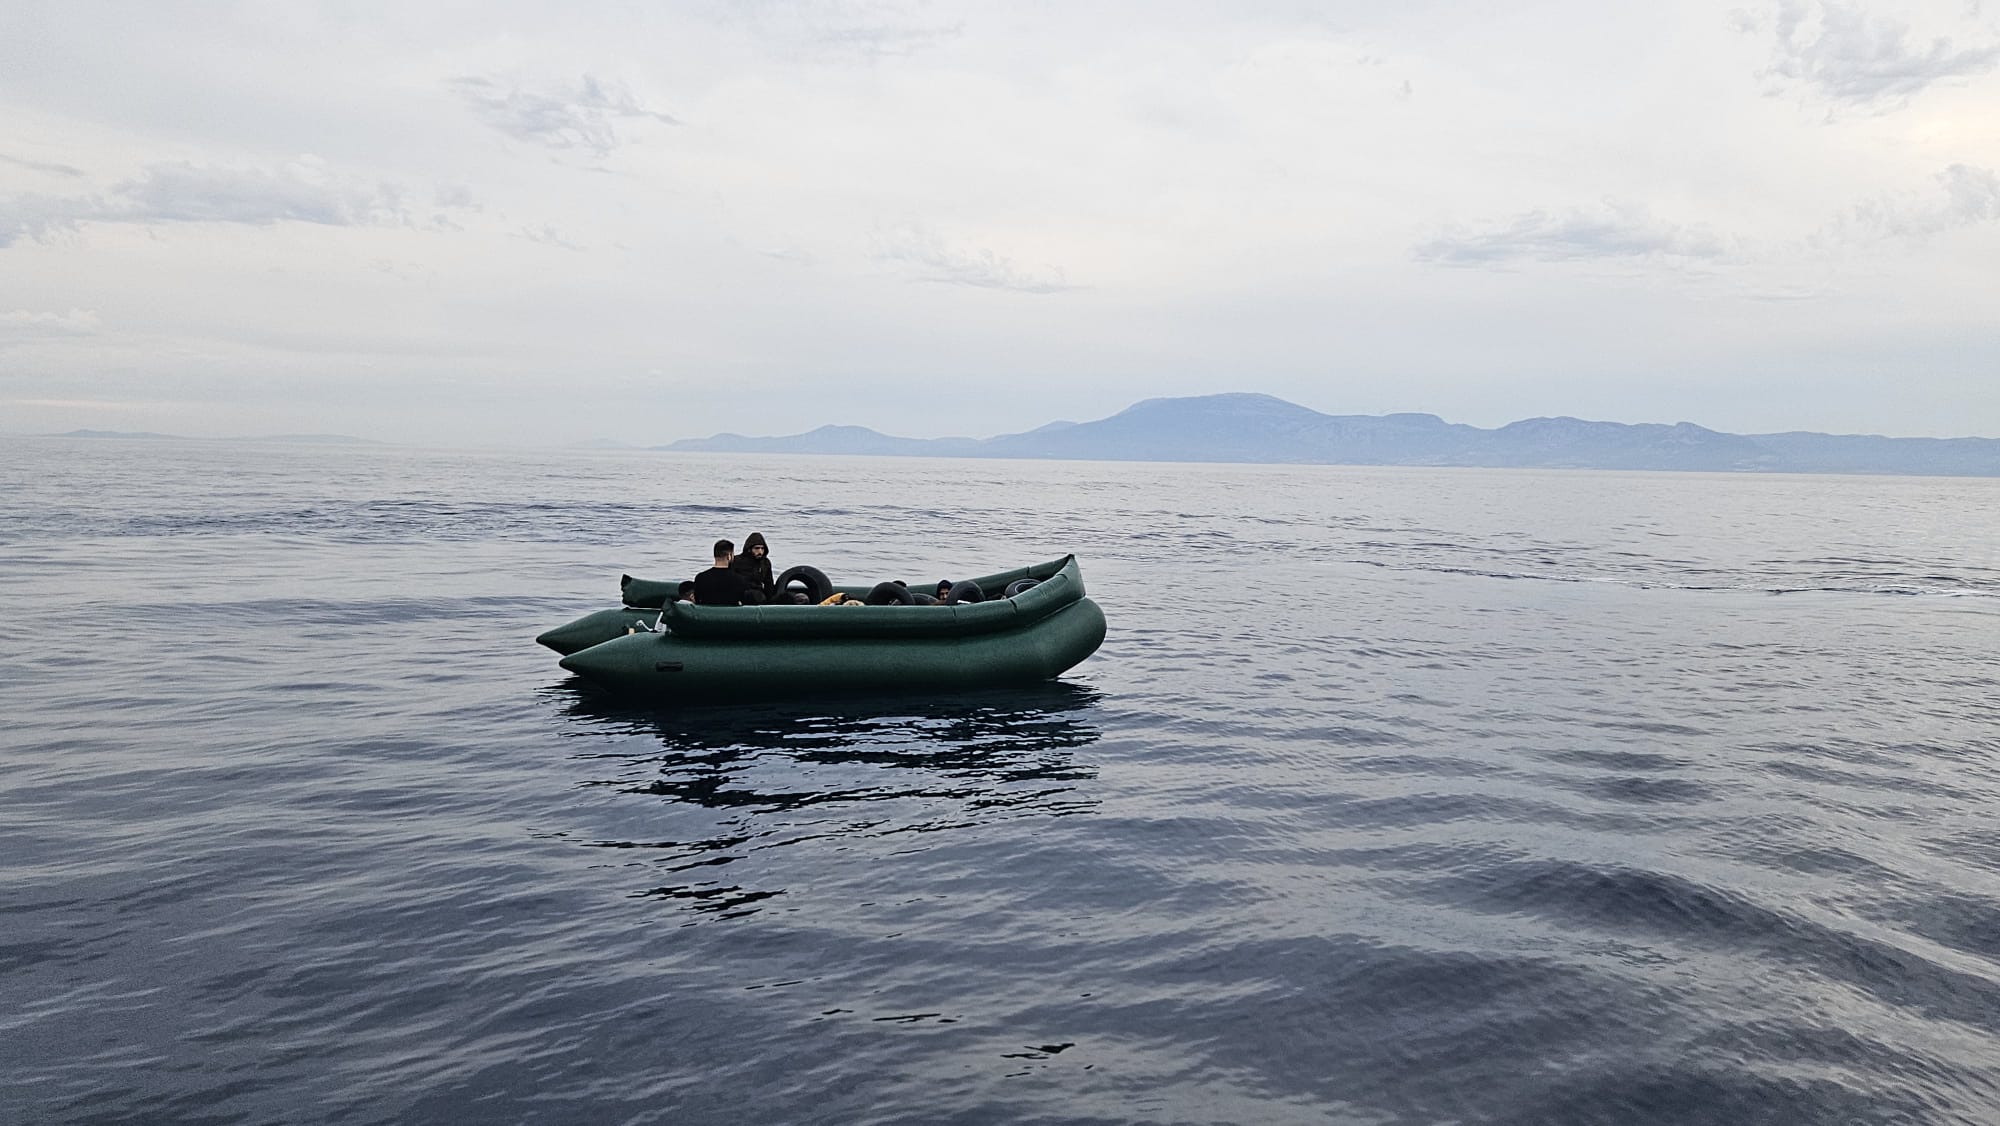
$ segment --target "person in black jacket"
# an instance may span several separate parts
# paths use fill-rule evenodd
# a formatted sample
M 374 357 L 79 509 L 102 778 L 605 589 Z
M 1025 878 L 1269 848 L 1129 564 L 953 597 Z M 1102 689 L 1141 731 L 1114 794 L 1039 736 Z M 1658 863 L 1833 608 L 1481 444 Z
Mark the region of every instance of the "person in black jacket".
M 752 532 L 745 540 L 742 553 L 734 557 L 730 565 L 732 569 L 740 573 L 756 587 L 768 602 L 776 593 L 776 589 L 772 565 L 768 557 L 769 550 L 764 537 L 758 532 Z
M 735 556 L 733 543 L 725 539 L 716 541 L 713 548 L 714 566 L 699 573 L 694 580 L 693 592 L 695 604 L 728 606 L 761 604 L 765 601 L 762 590 L 742 573 L 733 569 L 731 565 Z

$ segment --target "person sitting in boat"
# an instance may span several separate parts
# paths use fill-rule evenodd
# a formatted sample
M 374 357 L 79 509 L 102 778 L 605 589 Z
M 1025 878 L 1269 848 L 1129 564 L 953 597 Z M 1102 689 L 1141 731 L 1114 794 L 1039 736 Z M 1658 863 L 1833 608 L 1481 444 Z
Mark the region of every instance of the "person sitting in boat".
M 772 566 L 768 557 L 769 550 L 765 539 L 760 532 L 751 532 L 744 542 L 742 553 L 736 556 L 730 565 L 732 569 L 742 574 L 758 588 L 766 601 L 771 601 L 777 593 Z
M 976 603 L 984 600 L 984 594 L 978 583 L 970 579 L 957 582 L 947 579 L 940 579 L 937 588 L 936 603 L 940 605 L 953 605 L 961 603 Z
M 683 601 L 692 603 L 696 600 L 694 594 L 695 584 L 691 579 L 680 582 L 675 601 Z
M 698 574 L 694 580 L 693 594 L 696 604 L 707 606 L 761 605 L 765 600 L 762 590 L 744 574 L 733 569 L 731 565 L 735 557 L 734 545 L 730 540 L 717 540 L 713 547 L 714 566 Z

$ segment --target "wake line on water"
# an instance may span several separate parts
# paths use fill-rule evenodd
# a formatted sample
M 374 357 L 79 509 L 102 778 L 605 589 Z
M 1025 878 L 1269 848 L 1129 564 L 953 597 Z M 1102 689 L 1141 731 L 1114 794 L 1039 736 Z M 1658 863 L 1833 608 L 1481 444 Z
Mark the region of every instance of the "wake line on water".
M 1668 580 L 1575 574 L 1544 574 L 1449 566 L 1396 563 L 1365 559 L 1349 559 L 1346 563 L 1395 571 L 1457 575 L 1505 580 L 1577 584 L 1619 585 L 1637 589 L 1735 593 L 1748 592 L 1776 595 L 1812 593 L 1856 594 L 1900 597 L 2000 599 L 2000 590 L 1964 587 L 1946 588 L 1903 585 L 1845 585 L 1824 583 L 1769 585 L 1758 583 L 1729 584 L 1676 582 Z

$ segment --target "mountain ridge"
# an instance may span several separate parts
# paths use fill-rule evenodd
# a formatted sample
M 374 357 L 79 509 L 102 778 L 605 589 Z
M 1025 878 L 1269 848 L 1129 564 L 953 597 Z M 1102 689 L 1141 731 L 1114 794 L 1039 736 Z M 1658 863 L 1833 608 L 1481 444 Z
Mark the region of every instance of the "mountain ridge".
M 1794 431 L 1769 434 L 1732 434 L 1689 422 L 1629 424 L 1559 416 L 1522 419 L 1491 430 L 1447 421 L 1434 414 L 1330 415 L 1260 392 L 1233 392 L 1203 396 L 1145 399 L 1102 419 L 1076 423 L 1060 422 L 991 438 L 904 439 L 855 425 L 828 425 L 802 434 L 761 438 L 732 434 L 682 440 L 650 448 L 667 451 L 1261 463 L 1881 474 L 2000 477 L 2000 438 L 1901 438 Z

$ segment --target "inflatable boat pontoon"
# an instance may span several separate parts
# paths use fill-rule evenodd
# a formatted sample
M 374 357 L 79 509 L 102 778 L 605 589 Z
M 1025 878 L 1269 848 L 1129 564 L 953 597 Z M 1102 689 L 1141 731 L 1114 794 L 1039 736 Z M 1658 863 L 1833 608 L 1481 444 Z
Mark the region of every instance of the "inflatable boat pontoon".
M 543 634 L 537 641 L 563 652 L 562 667 L 617 693 L 662 702 L 687 702 L 725 696 L 779 697 L 810 692 L 900 691 L 933 692 L 1051 680 L 1093 654 L 1107 630 L 1103 611 L 1086 596 L 1076 557 L 973 579 L 982 591 L 1018 590 L 1012 595 L 946 605 L 776 605 L 719 607 L 672 601 L 660 610 L 628 608 L 602 611 Z M 857 598 L 885 587 L 834 587 Z

